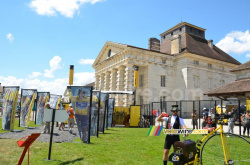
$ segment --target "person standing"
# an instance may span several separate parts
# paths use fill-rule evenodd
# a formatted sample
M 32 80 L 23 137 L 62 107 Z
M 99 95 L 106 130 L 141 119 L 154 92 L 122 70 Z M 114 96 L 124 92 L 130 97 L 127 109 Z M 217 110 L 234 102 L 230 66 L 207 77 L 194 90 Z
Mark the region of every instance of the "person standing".
M 241 117 L 241 121 L 243 122 L 243 129 L 244 127 L 243 132 L 243 136 L 245 136 L 245 132 L 247 131 L 248 138 L 249 136 L 250 121 L 250 110 L 248 110 L 247 110 L 245 115 L 244 113 Z
M 203 110 L 203 115 L 202 128 L 205 127 L 206 127 L 207 123 L 208 115 L 208 109 L 204 107 Z
M 192 114 L 191 115 L 192 120 L 191 123 L 193 126 L 194 129 L 196 125 L 196 129 L 198 129 L 198 114 L 197 114 L 195 109 L 194 109 Z
M 230 112 L 227 114 L 231 116 L 228 118 L 228 135 L 227 135 L 229 138 L 229 133 L 233 133 L 232 134 L 234 133 L 233 128 L 234 130 L 234 109 L 233 107 L 232 112 Z
M 72 129 L 74 126 L 75 121 L 74 120 L 74 113 L 71 102 L 69 105 L 69 109 L 68 107 L 67 112 L 69 115 L 68 122 L 69 132 L 72 133 Z
M 178 129 L 182 127 L 182 128 L 187 129 L 187 128 L 182 118 L 181 119 L 178 115 L 179 108 L 178 110 L 178 105 L 172 105 L 171 111 L 172 113 L 172 115 L 168 117 L 163 117 L 168 115 L 164 112 L 157 118 L 157 121 L 160 122 L 166 121 L 166 129 Z M 179 135 L 167 135 L 165 141 L 164 147 L 163 162 L 164 165 L 167 165 L 167 162 L 169 151 L 171 147 L 176 141 L 180 141 Z
M 65 125 L 64 121 L 63 123 L 62 121 L 59 126 L 59 131 L 62 131 L 60 130 L 64 131 Z M 62 106 L 61 105 L 59 109 L 64 110 L 65 110 L 65 105 L 63 103 Z
M 211 114 L 212 122 L 212 127 L 215 127 L 216 129 L 216 121 L 215 116 L 215 112 L 214 108 L 211 108 L 211 112 L 210 110 Z
M 49 135 L 50 131 L 50 122 L 49 121 L 45 121 L 44 129 L 42 133 L 45 133 L 43 134 L 48 133 Z M 48 101 L 45 106 L 46 109 L 50 109 L 50 105 Z

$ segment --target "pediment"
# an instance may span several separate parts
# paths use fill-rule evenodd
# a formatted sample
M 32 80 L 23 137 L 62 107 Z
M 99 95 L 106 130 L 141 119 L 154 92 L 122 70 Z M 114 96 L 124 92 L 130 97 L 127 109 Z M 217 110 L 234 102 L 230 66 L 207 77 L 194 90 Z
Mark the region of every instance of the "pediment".
M 116 43 L 108 41 L 107 41 L 101 50 L 94 62 L 92 66 L 93 68 L 97 65 L 101 63 L 111 57 L 123 51 L 127 48 L 127 45 L 123 44 Z

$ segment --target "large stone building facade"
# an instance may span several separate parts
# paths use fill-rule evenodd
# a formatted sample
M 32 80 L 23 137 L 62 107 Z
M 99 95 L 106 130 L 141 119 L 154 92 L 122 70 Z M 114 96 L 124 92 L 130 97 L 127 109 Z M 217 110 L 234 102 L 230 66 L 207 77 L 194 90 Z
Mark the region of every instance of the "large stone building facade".
M 149 38 L 149 49 L 141 48 L 129 45 L 110 42 L 106 42 L 95 61 L 93 65 L 96 79 L 95 86 L 95 90 L 114 91 L 135 91 L 136 105 L 147 104 L 153 102 L 179 100 L 196 100 L 213 99 L 203 95 L 204 92 L 224 85 L 236 79 L 235 75 L 229 70 L 241 64 L 229 55 L 214 45 L 212 40 L 205 40 L 205 29 L 193 25 L 185 22 L 182 22 L 161 34 L 161 41 L 156 38 Z M 134 95 L 116 95 L 112 94 L 111 97 L 115 98 L 115 106 L 123 106 L 128 107 L 134 103 Z M 139 87 L 135 88 L 133 85 L 134 77 L 134 66 L 139 66 Z

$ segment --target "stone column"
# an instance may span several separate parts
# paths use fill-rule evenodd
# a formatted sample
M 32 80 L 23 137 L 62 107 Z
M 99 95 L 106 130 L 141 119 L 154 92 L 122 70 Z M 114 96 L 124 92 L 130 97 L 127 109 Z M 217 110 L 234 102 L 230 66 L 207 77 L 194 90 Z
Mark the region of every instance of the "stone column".
M 112 71 L 111 69 L 110 80 L 110 90 L 112 91 L 116 91 L 116 89 L 117 83 L 116 85 L 117 81 L 117 69 L 113 69 Z
M 98 90 L 99 90 L 99 86 L 100 82 L 99 83 L 100 79 L 100 75 L 95 75 L 95 80 L 96 78 L 95 83 L 95 89 Z
M 133 65 L 126 65 L 125 71 L 124 84 L 124 91 L 133 91 L 133 86 L 134 76 L 134 72 Z M 128 107 L 133 104 L 133 96 L 131 95 L 124 95 L 124 105 L 122 105 Z
M 102 73 L 100 76 L 99 86 L 99 90 L 104 90 L 104 76 L 106 76 Z
M 110 89 L 110 72 L 106 72 L 104 78 L 104 90 L 107 91 Z
M 117 69 L 113 69 L 112 71 L 111 69 L 110 80 L 110 88 L 109 86 L 110 91 L 116 91 L 116 87 L 117 83 L 116 85 L 117 81 Z M 115 98 L 115 95 L 113 94 L 110 95 L 111 98 Z
M 117 73 L 117 77 L 116 90 L 119 91 L 124 91 L 124 79 L 125 67 L 122 66 L 118 68 Z M 123 106 L 123 98 L 121 94 L 117 95 L 115 99 L 116 99 L 116 106 Z

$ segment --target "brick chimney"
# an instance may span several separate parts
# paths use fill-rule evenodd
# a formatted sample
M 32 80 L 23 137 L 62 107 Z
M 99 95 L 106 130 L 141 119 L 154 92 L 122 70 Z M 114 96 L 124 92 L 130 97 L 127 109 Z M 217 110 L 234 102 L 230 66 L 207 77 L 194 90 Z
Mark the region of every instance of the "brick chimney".
M 149 45 L 148 49 L 151 50 L 156 51 L 160 51 L 160 40 L 156 38 L 149 38 Z
M 208 40 L 208 44 L 211 49 L 213 49 L 213 40 Z

